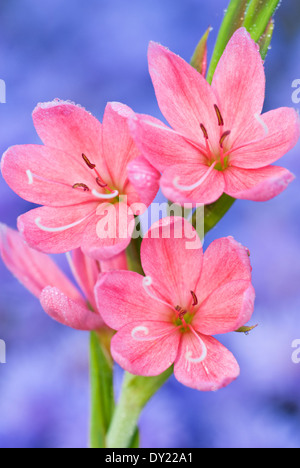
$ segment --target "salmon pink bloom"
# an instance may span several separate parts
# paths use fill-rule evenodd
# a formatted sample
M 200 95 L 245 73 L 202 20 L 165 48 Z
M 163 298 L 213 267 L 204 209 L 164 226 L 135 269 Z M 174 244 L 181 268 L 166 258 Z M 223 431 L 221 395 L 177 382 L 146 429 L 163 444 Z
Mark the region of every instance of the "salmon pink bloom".
M 131 121 L 131 128 L 135 141 L 141 152 L 162 174 L 161 187 L 166 197 L 173 201 L 181 203 L 189 201 L 208 204 L 217 200 L 224 192 L 235 198 L 263 201 L 269 200 L 283 191 L 294 177 L 289 171 L 283 168 L 271 165 L 291 149 L 299 139 L 299 120 L 296 111 L 290 108 L 281 108 L 262 114 L 265 92 L 265 76 L 263 63 L 257 46 L 245 29 L 241 28 L 231 38 L 217 67 L 211 87 L 200 73 L 182 59 L 159 44 L 151 43 L 149 49 L 149 67 L 159 106 L 172 129 L 156 119 L 143 115 L 137 115 Z
M 125 254 L 121 254 L 110 261 L 99 263 L 83 254 L 80 248 L 75 250 L 68 258 L 75 278 L 81 289 L 81 293 L 56 265 L 49 256 L 28 247 L 20 234 L 0 223 L 0 254 L 6 266 L 23 285 L 34 295 L 39 299 L 45 312 L 57 321 L 72 328 L 82 330 L 93 330 L 103 327 L 104 323 L 95 303 L 94 290 L 100 271 L 105 271 L 116 268 L 127 269 Z
M 129 132 L 127 121 L 132 112 L 127 106 L 117 103 L 109 103 L 106 108 L 102 125 L 98 120 L 82 108 L 70 103 L 57 100 L 49 103 L 39 104 L 33 113 L 34 125 L 44 145 L 23 145 L 10 148 L 3 156 L 1 167 L 3 176 L 9 185 L 15 192 L 28 201 L 45 206 L 33 210 L 21 216 L 18 221 L 18 228 L 30 246 L 38 250 L 50 253 L 60 253 L 70 251 L 81 246 L 84 252 L 97 259 L 105 260 L 118 254 L 128 246 L 134 226 L 133 218 L 135 213 L 134 204 L 139 202 L 150 204 L 155 196 L 158 188 L 157 184 L 145 183 L 141 189 L 140 182 L 135 186 L 135 178 L 129 179 L 126 166 L 140 154 Z M 99 231 L 100 222 L 108 219 L 110 233 Z M 148 162 L 150 177 L 160 175 Z
M 146 376 L 158 375 L 174 364 L 175 377 L 182 383 L 190 387 L 204 391 L 216 390 L 227 385 L 239 375 L 239 367 L 233 355 L 211 335 L 226 333 L 236 330 L 249 320 L 253 312 L 255 294 L 251 282 L 251 268 L 247 250 L 231 238 L 225 238 L 214 241 L 203 254 L 199 237 L 193 227 L 183 218 L 174 217 L 165 219 L 153 225 L 148 234 L 142 241 L 141 252 L 141 261 L 146 276 L 127 271 L 115 271 L 101 274 L 96 287 L 96 299 L 106 324 L 119 332 L 112 339 L 111 351 L 115 361 L 126 370 L 134 374 Z M 187 248 L 193 238 L 198 245 L 197 249 Z

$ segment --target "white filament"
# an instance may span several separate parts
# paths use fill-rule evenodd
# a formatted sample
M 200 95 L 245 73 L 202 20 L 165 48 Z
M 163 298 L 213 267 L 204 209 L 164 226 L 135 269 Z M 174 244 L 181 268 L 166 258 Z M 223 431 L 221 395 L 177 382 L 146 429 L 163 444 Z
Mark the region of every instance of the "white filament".
M 202 185 L 202 184 L 208 177 L 211 173 L 217 163 L 217 161 L 215 161 L 210 167 L 201 179 L 193 185 L 189 186 L 180 185 L 178 182 L 180 178 L 180 176 L 175 177 L 175 178 L 173 181 L 173 186 L 179 190 L 186 191 L 190 191 L 195 189 Z
M 259 114 L 257 113 L 255 114 L 254 115 L 254 116 L 259 123 L 260 123 L 264 130 L 265 134 L 265 136 L 268 136 L 269 132 L 269 129 L 267 125 L 263 120 Z
M 41 218 L 39 217 L 35 219 L 35 223 L 40 230 L 47 232 L 62 232 L 69 229 L 74 227 L 80 224 L 88 218 L 88 216 L 85 217 L 71 224 L 59 227 L 47 227 L 41 224 Z
M 149 291 L 148 286 L 151 286 L 152 284 L 152 278 L 148 276 L 147 276 L 143 278 L 142 284 L 144 289 L 148 296 L 155 300 L 155 301 L 159 302 L 164 305 L 165 305 L 169 308 L 172 308 L 172 306 L 166 302 L 161 299 L 160 299 L 154 295 Z
M 98 192 L 97 190 L 93 189 L 92 192 L 92 194 L 96 197 L 100 199 L 106 199 L 104 200 L 111 199 L 112 199 L 118 196 L 119 194 L 118 190 L 114 190 L 112 193 L 108 194 L 103 194 Z
M 27 171 L 26 169 L 26 173 L 28 178 L 28 183 L 31 185 L 33 182 L 33 176 L 32 172 L 28 169 Z
M 138 326 L 134 328 L 131 333 L 132 338 L 138 341 L 144 341 L 146 336 L 150 335 L 149 334 L 149 330 L 147 327 L 143 326 Z M 141 337 L 137 336 L 138 332 L 139 333 L 143 333 L 145 335 Z
M 197 333 L 196 333 L 191 329 L 194 335 L 198 340 L 200 343 L 202 348 L 202 352 L 201 356 L 197 357 L 192 357 L 192 352 L 190 351 L 188 345 L 186 348 L 186 354 L 185 356 L 186 360 L 192 363 L 200 363 L 204 361 L 206 359 L 207 355 L 207 349 L 204 343 L 201 339 Z

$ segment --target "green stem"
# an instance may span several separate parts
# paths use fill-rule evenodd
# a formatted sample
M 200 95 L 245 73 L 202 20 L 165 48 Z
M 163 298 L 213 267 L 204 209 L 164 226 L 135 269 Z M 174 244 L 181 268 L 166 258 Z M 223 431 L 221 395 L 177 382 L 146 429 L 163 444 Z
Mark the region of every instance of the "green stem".
M 235 199 L 224 193 L 215 203 L 208 205 L 204 206 L 204 234 L 206 234 L 221 220 L 231 207 L 235 201 Z M 195 212 L 192 218 L 192 224 L 196 229 L 196 219 L 197 215 Z
M 91 332 L 90 339 L 90 370 L 91 392 L 91 407 L 90 430 L 90 448 L 104 448 L 106 445 L 106 434 L 110 424 L 115 405 L 114 406 L 113 384 L 112 359 L 107 349 L 107 345 L 112 335 L 106 330 L 100 333 L 95 332 Z
M 107 448 L 129 448 L 135 435 L 137 424 L 141 411 L 150 399 L 168 379 L 174 370 L 170 368 L 162 374 L 156 377 L 145 377 L 135 376 L 126 372 L 125 375 L 120 399 L 117 405 L 107 437 Z

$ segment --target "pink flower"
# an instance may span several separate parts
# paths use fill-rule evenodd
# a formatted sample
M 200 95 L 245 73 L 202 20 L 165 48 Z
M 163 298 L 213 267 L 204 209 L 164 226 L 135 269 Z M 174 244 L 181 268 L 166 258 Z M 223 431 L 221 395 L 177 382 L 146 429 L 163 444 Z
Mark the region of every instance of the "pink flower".
M 39 104 L 33 113 L 34 125 L 44 145 L 23 145 L 10 148 L 3 156 L 1 166 L 3 176 L 11 188 L 24 199 L 44 206 L 33 210 L 21 216 L 18 221 L 18 228 L 30 246 L 48 253 L 60 253 L 75 249 L 81 246 L 84 252 L 97 259 L 108 259 L 118 254 L 128 246 L 134 226 L 133 217 L 141 208 L 135 204 L 145 203 L 150 204 L 155 196 L 158 188 L 157 184 L 144 184 L 141 190 L 140 183 L 135 188 L 135 179 L 129 180 L 126 166 L 140 154 L 128 130 L 127 120 L 132 111 L 124 105 L 117 103 L 109 103 L 106 108 L 102 125 L 98 120 L 82 108 L 70 103 L 57 100 L 49 103 Z M 157 171 L 147 163 L 151 178 L 159 177 Z M 105 224 L 109 225 L 110 232 L 105 234 Z
M 170 200 L 182 203 L 189 201 L 207 204 L 214 202 L 225 192 L 232 197 L 257 201 L 266 201 L 281 193 L 294 178 L 287 169 L 271 165 L 296 145 L 299 137 L 299 121 L 296 111 L 290 108 L 281 108 L 262 114 L 265 92 L 265 76 L 263 64 L 257 47 L 246 30 L 242 27 L 231 38 L 219 63 L 211 87 L 204 77 L 182 59 L 159 44 L 151 43 L 149 49 L 149 68 L 160 109 L 173 129 L 168 127 L 158 120 L 145 115 L 135 116 L 131 121 L 131 129 L 136 143 L 143 155 L 162 173 L 161 186 L 163 192 Z
M 96 298 L 106 324 L 119 332 L 113 337 L 111 348 L 114 359 L 126 370 L 134 374 L 149 376 L 159 375 L 174 363 L 175 377 L 183 384 L 204 391 L 216 390 L 227 385 L 239 375 L 239 367 L 233 355 L 211 335 L 230 332 L 236 330 L 250 319 L 253 311 L 255 294 L 251 282 L 251 269 L 247 250 L 231 238 L 225 238 L 214 241 L 203 254 L 200 239 L 190 224 L 182 218 L 166 218 L 152 226 L 147 237 L 143 239 L 141 250 L 141 259 L 146 278 L 134 272 L 115 271 L 100 275 L 96 288 Z M 197 249 L 191 249 L 192 241 L 198 245 Z
M 84 295 L 76 288 L 56 265 L 50 257 L 27 246 L 20 234 L 0 223 L 0 254 L 6 266 L 23 285 L 34 295 L 39 299 L 43 308 L 48 315 L 57 321 L 72 328 L 82 330 L 90 330 L 99 329 L 105 325 L 95 302 L 94 290 L 100 271 L 98 262 L 84 255 L 80 248 L 75 250 L 68 258 L 74 275 Z M 101 271 L 107 271 L 114 268 L 127 269 L 126 256 L 121 254 L 108 262 L 101 262 Z

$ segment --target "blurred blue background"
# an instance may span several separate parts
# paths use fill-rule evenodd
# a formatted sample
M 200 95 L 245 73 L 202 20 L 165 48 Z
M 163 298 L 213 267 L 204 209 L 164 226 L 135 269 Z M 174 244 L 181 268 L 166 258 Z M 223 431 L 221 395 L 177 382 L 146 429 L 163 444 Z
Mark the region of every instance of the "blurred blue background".
M 253 268 L 253 280 L 257 295 L 255 313 L 252 322 L 260 326 L 248 336 L 231 334 L 221 339 L 235 354 L 241 366 L 241 377 L 227 388 L 216 393 L 204 394 L 182 386 L 172 378 L 153 399 L 143 413 L 141 423 L 142 447 L 190 448 L 195 447 L 300 447 L 300 365 L 292 363 L 292 341 L 300 338 L 300 222 L 300 163 L 298 146 L 281 161 L 298 177 L 284 194 L 267 203 L 238 202 L 207 238 L 207 243 L 218 237 L 232 235 L 250 249 Z M 101 119 L 106 102 L 111 100 L 124 102 L 137 111 L 160 117 L 147 67 L 147 45 L 150 40 L 158 41 L 188 60 L 201 36 L 210 24 L 214 29 L 208 44 L 211 51 L 228 0 L 127 0 L 43 0 L 2 0 L 0 7 L 0 78 L 5 80 L 7 88 L 7 104 L 0 104 L 0 154 L 13 144 L 39 143 L 31 118 L 31 113 L 37 102 L 51 100 L 56 97 L 72 100 L 81 104 Z M 7 364 L 0 366 L 0 447 L 83 447 L 87 446 L 89 406 L 88 357 L 88 334 L 74 331 L 56 323 L 46 316 L 39 304 L 10 274 L 0 261 L 0 338 L 7 343 Z M 300 77 L 300 19 L 299 0 L 284 0 L 276 16 L 276 29 L 272 47 L 266 61 L 267 83 L 266 110 L 282 106 L 298 106 L 291 101 L 292 81 Z M 17 216 L 32 207 L 17 196 L 0 179 L 0 221 L 15 228 Z

